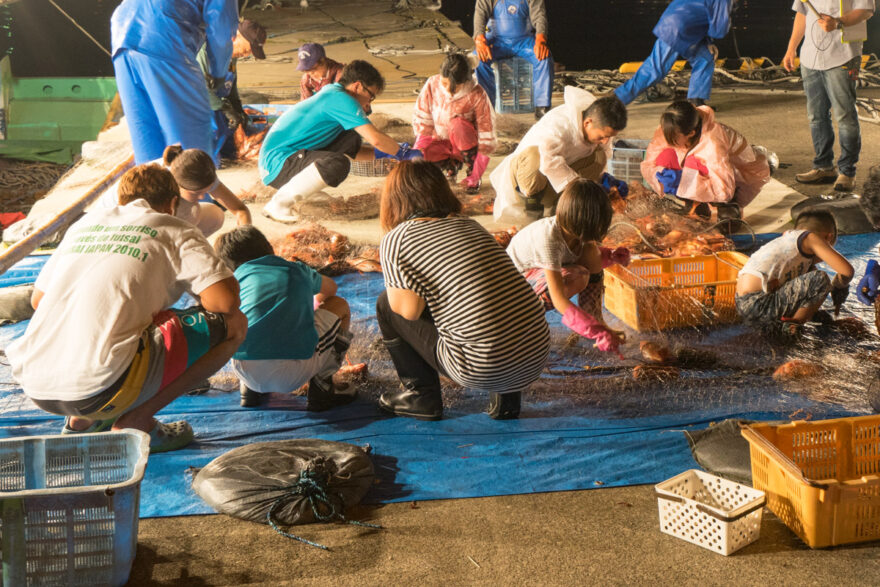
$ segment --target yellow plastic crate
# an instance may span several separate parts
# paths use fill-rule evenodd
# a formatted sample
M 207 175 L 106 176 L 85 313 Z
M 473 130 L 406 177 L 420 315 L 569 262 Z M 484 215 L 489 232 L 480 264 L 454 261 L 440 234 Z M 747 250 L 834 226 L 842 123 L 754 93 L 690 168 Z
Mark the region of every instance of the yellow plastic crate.
M 632 261 L 628 267 L 612 266 L 605 270 L 605 306 L 613 314 L 637 331 L 660 330 L 710 324 L 733 323 L 737 318 L 734 301 L 737 274 L 749 257 L 741 253 L 726 251 L 713 255 Z
M 749 441 L 753 485 L 766 493 L 768 507 L 812 549 L 880 539 L 880 415 L 817 421 L 800 421 L 782 425 L 754 424 L 744 428 L 741 433 Z

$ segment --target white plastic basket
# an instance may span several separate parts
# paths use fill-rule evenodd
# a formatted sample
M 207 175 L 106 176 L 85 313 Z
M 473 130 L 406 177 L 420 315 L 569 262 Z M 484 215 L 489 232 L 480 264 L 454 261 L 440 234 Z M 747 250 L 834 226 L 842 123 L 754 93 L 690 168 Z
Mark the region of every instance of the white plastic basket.
M 642 139 L 626 139 L 616 138 L 612 144 L 612 159 L 607 164 L 608 173 L 618 179 L 629 183 L 634 181 L 639 182 L 643 181 L 640 164 L 645 158 L 650 141 Z
M 0 440 L 0 555 L 3 567 L 2 586 L 31 585 L 122 585 L 127 582 L 136 549 L 139 511 L 139 491 L 149 453 L 149 436 L 135 429 L 89 434 L 22 437 Z
M 764 492 L 700 471 L 691 469 L 655 486 L 658 502 L 660 526 L 661 531 L 727 556 L 756 540 L 759 536 L 765 497 Z

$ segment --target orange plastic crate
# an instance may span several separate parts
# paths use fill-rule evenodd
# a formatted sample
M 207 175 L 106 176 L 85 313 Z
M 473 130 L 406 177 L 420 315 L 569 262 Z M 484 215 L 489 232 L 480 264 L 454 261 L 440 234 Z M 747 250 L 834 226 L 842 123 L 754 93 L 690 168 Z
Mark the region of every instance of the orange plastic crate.
M 753 488 L 766 492 L 768 507 L 812 549 L 880 539 L 880 415 L 817 421 L 800 421 L 782 425 L 756 424 L 745 427 L 741 432 L 750 445 Z
M 613 314 L 637 331 L 660 330 L 710 324 L 734 323 L 737 319 L 734 300 L 737 274 L 749 257 L 741 253 L 726 251 L 713 255 L 632 261 L 628 267 L 612 266 L 605 270 L 605 306 Z

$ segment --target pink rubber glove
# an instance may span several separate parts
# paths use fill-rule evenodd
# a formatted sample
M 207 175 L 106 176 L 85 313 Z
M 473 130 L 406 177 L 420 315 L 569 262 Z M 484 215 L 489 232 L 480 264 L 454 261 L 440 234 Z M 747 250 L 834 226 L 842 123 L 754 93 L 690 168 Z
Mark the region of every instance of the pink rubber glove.
M 476 156 L 473 169 L 471 174 L 463 179 L 460 183 L 466 187 L 478 187 L 480 184 L 481 178 L 489 163 L 489 157 L 482 153 L 478 153 Z
M 579 307 L 575 305 L 570 305 L 562 317 L 563 324 L 578 334 L 586 338 L 591 339 L 596 341 L 596 346 L 599 350 L 607 352 L 615 352 L 621 359 L 623 358 L 619 350 L 620 339 L 615 334 L 611 332 L 602 324 Z
M 672 148 L 666 148 L 658 154 L 655 160 L 655 165 L 658 167 L 662 167 L 670 169 L 679 170 L 681 168 L 676 151 Z
M 618 247 L 612 250 L 612 249 L 604 247 L 600 247 L 601 261 L 603 269 L 615 264 L 620 265 L 625 267 L 629 265 L 631 258 L 631 254 L 628 248 L 624 247 Z

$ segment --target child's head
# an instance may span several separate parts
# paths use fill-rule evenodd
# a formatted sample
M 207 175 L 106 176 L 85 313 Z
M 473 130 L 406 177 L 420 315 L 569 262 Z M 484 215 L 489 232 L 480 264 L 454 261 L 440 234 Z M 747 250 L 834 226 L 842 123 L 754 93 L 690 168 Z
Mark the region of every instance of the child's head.
M 625 105 L 615 96 L 608 96 L 595 100 L 582 114 L 583 132 L 588 142 L 594 144 L 604 144 L 627 126 L 627 113 Z
M 441 66 L 440 72 L 442 77 L 441 83 L 451 94 L 455 94 L 460 85 L 464 84 L 472 78 L 473 71 L 469 62 L 465 55 L 458 53 L 453 53 L 448 55 Z
M 184 149 L 179 145 L 172 145 L 167 147 L 163 153 L 163 163 L 171 172 L 180 187 L 181 197 L 195 203 L 203 195 L 215 189 L 219 180 L 214 162 L 210 155 L 201 149 Z
M 696 107 L 688 101 L 680 100 L 671 103 L 661 115 L 660 125 L 667 144 L 683 148 L 691 148 L 699 141 L 702 129 L 702 119 Z
M 594 241 L 601 241 L 606 235 L 612 219 L 613 211 L 606 192 L 600 185 L 591 180 L 580 178 L 570 182 L 563 191 L 558 201 L 556 209 L 556 218 L 557 224 L 565 233 L 578 238 L 581 242 Z
M 274 254 L 273 248 L 263 233 L 250 224 L 236 228 L 219 236 L 214 247 L 218 255 L 234 270 L 246 262 L 268 255 Z
M 836 222 L 832 214 L 826 211 L 818 210 L 806 210 L 798 215 L 794 225 L 795 229 L 802 230 L 807 230 L 825 239 L 828 243 L 832 245 L 836 242 L 837 234 Z
M 127 171 L 120 180 L 118 188 L 118 203 L 124 206 L 137 199 L 145 199 L 155 211 L 166 213 L 174 215 L 179 195 L 179 188 L 172 173 L 165 168 L 157 164 L 141 164 Z
M 383 230 L 387 232 L 406 220 L 421 216 L 443 216 L 461 212 L 461 203 L 451 190 L 447 179 L 435 164 L 421 160 L 400 162 L 389 174 L 384 184 L 380 200 L 380 223 Z

